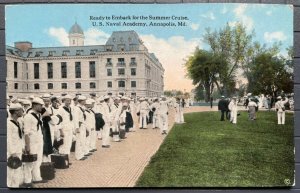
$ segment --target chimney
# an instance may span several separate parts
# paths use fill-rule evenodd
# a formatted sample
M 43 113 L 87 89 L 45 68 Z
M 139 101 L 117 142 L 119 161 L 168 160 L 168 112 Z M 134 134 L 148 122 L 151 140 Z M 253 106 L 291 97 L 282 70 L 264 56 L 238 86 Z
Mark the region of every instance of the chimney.
M 15 48 L 17 48 L 23 52 L 27 52 L 28 50 L 32 48 L 32 43 L 27 41 L 21 41 L 19 42 L 15 42 Z

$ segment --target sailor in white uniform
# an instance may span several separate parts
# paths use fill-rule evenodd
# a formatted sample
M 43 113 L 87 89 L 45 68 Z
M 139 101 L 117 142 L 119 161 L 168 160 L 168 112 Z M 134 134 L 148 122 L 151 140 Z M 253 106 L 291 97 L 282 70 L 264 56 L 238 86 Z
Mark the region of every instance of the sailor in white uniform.
M 23 149 L 24 151 L 24 138 L 23 133 L 20 122 L 19 123 L 18 119 L 23 116 L 23 108 L 21 104 L 15 103 L 17 104 L 11 104 L 8 109 L 11 115 L 7 120 L 7 158 L 13 157 L 17 157 L 20 161 L 21 160 Z M 19 168 L 15 169 L 13 169 L 9 167 L 7 167 L 7 186 L 11 188 L 16 188 L 20 186 L 22 184 L 24 179 L 23 169 L 22 164 Z
M 169 109 L 168 105 L 168 101 L 167 101 L 165 96 L 161 96 L 162 100 L 160 102 L 159 114 L 160 118 L 160 125 L 161 133 L 163 134 L 167 134 L 168 128 L 168 113 Z
M 142 129 L 147 129 L 147 119 L 148 113 L 150 109 L 149 105 L 147 101 L 146 102 L 144 97 L 140 98 L 140 103 L 137 108 L 137 111 L 139 115 L 139 128 Z
M 181 124 L 184 123 L 183 108 L 180 102 L 181 102 L 180 98 L 178 98 L 176 103 L 174 104 L 175 112 L 175 123 Z
M 102 147 L 105 148 L 109 148 L 110 146 L 110 135 L 109 137 L 110 132 L 110 128 L 112 128 L 113 124 L 113 114 L 109 96 L 104 96 L 104 101 L 102 110 L 103 114 L 102 113 L 105 124 L 103 128 L 102 135 Z
M 277 117 L 279 126 L 280 125 L 284 125 L 285 123 L 285 105 L 288 101 L 288 100 L 287 96 L 284 101 L 280 95 L 278 98 L 277 96 L 277 100 L 278 100 L 275 104 L 275 108 L 277 112 Z
M 63 144 L 59 147 L 59 153 L 61 154 L 65 154 L 70 155 L 70 150 L 72 145 L 73 133 L 75 130 L 74 107 L 73 109 L 70 105 L 72 100 L 72 97 L 69 95 L 65 95 L 63 98 L 63 105 L 59 108 L 58 113 L 62 118 L 62 122 L 60 127 L 62 131 L 64 138 Z
M 160 124 L 160 114 L 159 116 L 160 106 L 159 99 L 155 97 L 153 103 L 150 107 L 151 111 L 153 111 L 153 121 L 152 128 L 154 129 L 159 128 Z
M 230 122 L 234 124 L 238 123 L 237 122 L 237 110 L 238 112 L 237 105 L 237 97 L 232 97 L 232 99 L 228 106 L 228 108 L 230 111 Z
M 43 145 L 42 122 L 42 118 L 41 114 L 44 103 L 42 99 L 37 97 L 35 97 L 32 101 L 32 109 L 29 113 L 24 116 L 24 125 L 25 147 L 25 151 L 29 154 L 37 154 L 37 161 L 33 162 L 24 163 L 24 178 L 25 184 L 36 183 L 43 183 L 48 181 L 42 179 L 41 177 L 40 168 L 42 162 L 43 156 Z M 44 116 L 50 115 L 46 112 L 45 111 Z

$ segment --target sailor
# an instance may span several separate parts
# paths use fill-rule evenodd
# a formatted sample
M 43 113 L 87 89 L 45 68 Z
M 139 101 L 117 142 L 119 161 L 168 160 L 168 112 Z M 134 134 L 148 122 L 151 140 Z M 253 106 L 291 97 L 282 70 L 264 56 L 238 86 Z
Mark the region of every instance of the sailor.
M 23 133 L 20 122 L 18 120 L 23 114 L 23 108 L 20 104 L 16 103 L 9 106 L 9 111 L 11 115 L 7 120 L 7 155 L 8 161 L 10 157 L 17 159 L 21 162 L 22 152 L 24 148 L 24 138 Z M 20 186 L 23 182 L 23 175 L 22 164 L 17 168 L 13 168 L 7 167 L 7 186 L 12 188 L 16 188 Z
M 75 156 L 76 159 L 79 160 L 84 160 L 88 158 L 85 155 L 86 133 L 87 135 L 86 129 L 86 125 L 85 120 L 86 122 L 85 107 L 86 97 L 81 95 L 80 94 L 77 98 L 78 102 L 74 109 L 75 127 L 76 137 Z
M 110 146 L 110 135 L 109 137 L 110 131 L 111 126 L 112 128 L 113 122 L 113 114 L 111 105 L 110 101 L 110 97 L 107 95 L 103 97 L 104 101 L 102 110 L 103 114 L 103 117 L 105 124 L 103 127 L 102 136 L 102 147 L 105 148 L 109 148 Z
M 182 124 L 180 123 L 184 123 L 183 108 L 181 104 L 180 103 L 181 101 L 179 97 L 178 97 L 176 101 L 177 101 L 175 104 L 175 123 Z
M 41 178 L 40 167 L 42 162 L 43 156 L 43 145 L 42 122 L 42 118 L 41 114 L 44 103 L 42 99 L 37 97 L 35 97 L 32 101 L 32 110 L 24 116 L 24 126 L 25 146 L 25 150 L 27 154 L 37 154 L 37 161 L 24 163 L 24 178 L 25 184 L 38 183 L 44 183 L 48 181 Z M 49 116 L 49 115 L 46 111 L 43 116 Z
M 283 100 L 284 99 L 280 96 L 277 97 L 277 102 L 275 104 L 275 108 L 277 112 L 277 114 L 278 124 L 281 125 L 281 124 L 284 125 L 285 123 L 285 105 L 288 101 L 288 98 L 286 98 Z
M 238 112 L 237 107 L 237 97 L 232 97 L 232 99 L 228 106 L 229 109 L 231 114 L 230 115 L 230 122 L 234 124 L 238 123 L 237 122 L 237 110 Z
M 150 107 L 150 108 L 153 113 L 153 121 L 152 128 L 155 129 L 159 128 L 159 121 L 160 117 L 159 114 L 160 109 L 159 111 L 160 105 L 159 100 L 156 96 L 153 101 L 153 103 Z
M 99 102 L 97 106 L 98 106 L 97 111 L 98 109 L 98 113 L 94 109 L 96 121 L 96 131 L 98 140 L 101 140 L 102 139 L 102 135 L 103 127 L 105 123 L 104 124 L 103 114 L 103 110 L 104 98 L 102 95 L 98 100 Z
M 112 126 L 111 130 L 114 143 L 115 142 L 119 142 L 121 141 L 119 135 L 119 128 L 118 123 L 119 117 L 121 113 L 122 107 L 122 103 L 121 105 L 120 99 L 119 97 L 115 97 L 114 99 L 114 103 L 111 107 L 112 113 Z
M 85 148 L 85 155 L 86 155 L 95 151 L 96 147 L 96 138 L 95 125 L 96 127 L 95 115 L 93 111 L 92 110 L 93 107 L 95 102 L 93 99 L 87 99 L 85 104 L 86 110 L 85 109 L 86 119 L 86 124 L 87 132 Z
M 250 98 L 248 104 L 247 108 L 248 106 L 249 120 L 256 120 L 256 111 L 257 103 L 256 103 L 254 98 Z
M 72 144 L 73 133 L 75 130 L 74 107 L 73 109 L 71 106 L 72 97 L 70 95 L 66 95 L 62 97 L 63 103 L 63 105 L 58 109 L 58 113 L 62 118 L 62 122 L 60 126 L 61 132 L 62 134 L 63 132 L 63 143 L 59 148 L 59 153 L 61 154 L 65 154 L 70 155 L 70 151 Z
M 140 103 L 137 108 L 137 114 L 139 117 L 139 128 L 142 129 L 147 129 L 147 116 L 150 109 L 148 102 L 147 102 L 144 97 L 140 98 Z
M 136 127 L 138 118 L 136 114 L 137 113 L 136 110 L 136 105 L 134 101 L 135 100 L 131 98 L 129 102 L 129 107 L 131 115 L 133 120 L 133 124 L 132 128 L 129 128 L 129 130 L 134 131 L 136 130 Z
M 169 108 L 168 106 L 168 102 L 165 96 L 162 96 L 161 98 L 162 100 L 160 102 L 159 114 L 160 118 L 160 125 L 161 133 L 164 134 L 162 135 L 167 134 L 168 128 L 168 112 Z

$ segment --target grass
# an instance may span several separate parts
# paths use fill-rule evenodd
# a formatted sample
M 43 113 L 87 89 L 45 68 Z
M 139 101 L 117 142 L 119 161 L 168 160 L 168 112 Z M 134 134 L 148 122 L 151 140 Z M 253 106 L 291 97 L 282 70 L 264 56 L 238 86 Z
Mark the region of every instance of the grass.
M 292 186 L 294 181 L 294 167 L 293 114 L 286 114 L 286 125 L 277 125 L 277 118 L 275 112 L 257 112 L 257 121 L 248 121 L 248 117 L 247 112 L 241 112 L 241 116 L 239 116 L 237 126 L 227 122 L 220 122 L 220 112 L 202 112 L 185 114 L 185 120 L 187 123 L 180 125 L 175 125 L 156 154 L 153 157 L 136 184 L 137 187 L 261 187 L 284 186 Z

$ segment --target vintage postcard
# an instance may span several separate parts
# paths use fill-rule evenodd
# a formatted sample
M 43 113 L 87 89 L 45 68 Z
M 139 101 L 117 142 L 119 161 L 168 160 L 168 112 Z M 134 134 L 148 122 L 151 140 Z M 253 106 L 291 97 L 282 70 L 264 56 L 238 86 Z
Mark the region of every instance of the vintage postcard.
M 7 187 L 14 188 L 155 187 L 291 187 L 294 183 L 294 147 L 293 134 L 294 130 L 293 51 L 293 6 L 288 5 L 240 4 L 55 4 L 9 5 L 5 7 L 7 78 Z

